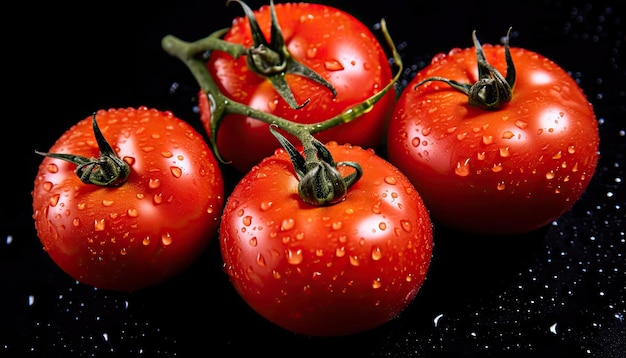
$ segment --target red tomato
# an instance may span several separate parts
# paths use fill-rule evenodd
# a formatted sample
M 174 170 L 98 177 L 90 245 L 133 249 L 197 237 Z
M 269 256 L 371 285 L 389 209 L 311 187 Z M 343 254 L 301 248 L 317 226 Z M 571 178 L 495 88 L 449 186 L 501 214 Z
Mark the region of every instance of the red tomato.
M 297 333 L 318 336 L 344 335 L 367 330 L 381 325 L 399 314 L 414 298 L 425 279 L 433 248 L 432 226 L 428 213 L 417 191 L 401 172 L 370 150 L 333 142 L 326 145 L 337 162 L 355 161 L 362 167 L 363 176 L 350 187 L 343 201 L 328 206 L 314 206 L 305 203 L 298 194 L 298 180 L 288 155 L 281 149 L 252 169 L 238 184 L 227 201 L 220 229 L 220 244 L 226 270 L 235 288 L 247 303 L 262 316 L 281 327 Z
M 508 235 L 526 233 L 544 226 L 566 212 L 580 197 L 592 178 L 597 164 L 599 144 L 598 126 L 592 106 L 579 86 L 561 67 L 539 54 L 522 48 L 509 48 L 517 75 L 510 101 L 501 108 L 488 110 L 469 105 L 467 95 L 440 81 L 430 81 L 416 87 L 422 80 L 437 76 L 468 84 L 476 83 L 478 79 L 476 48 L 466 48 L 435 56 L 429 66 L 421 70 L 400 96 L 390 122 L 387 143 L 389 160 L 405 173 L 422 195 L 434 220 L 463 231 L 492 235 Z M 504 76 L 507 72 L 504 45 L 483 45 L 486 61 Z
M 329 89 L 302 76 L 287 73 L 286 79 L 299 105 L 310 99 L 307 105 L 298 109 L 291 108 L 280 96 L 267 78 L 250 71 L 245 55 L 235 59 L 225 52 L 213 50 L 207 64 L 208 70 L 225 96 L 259 110 L 300 123 L 314 123 L 336 116 L 378 92 L 392 80 L 392 73 L 388 58 L 377 39 L 365 25 L 348 13 L 326 5 L 307 3 L 285 3 L 274 5 L 277 17 L 287 49 L 294 59 L 318 73 L 336 89 L 336 98 Z M 217 147 L 221 156 L 241 172 L 245 172 L 280 146 L 268 130 L 268 125 L 255 118 L 232 114 L 223 119 L 217 135 Z M 380 99 L 369 112 L 350 122 L 319 133 L 315 137 L 324 142 L 333 140 L 343 143 L 350 143 L 368 148 L 380 145 L 384 137 L 386 123 L 390 117 L 396 97 L 395 91 L 391 90 Z M 227 41 L 250 47 L 253 43 L 249 22 L 245 16 L 234 19 L 230 29 L 222 38 Z M 270 26 L 270 6 L 264 6 L 254 12 L 259 25 L 269 42 Z M 210 114 L 208 99 L 201 92 L 199 99 L 201 118 L 206 130 L 210 133 Z
M 201 135 L 185 122 L 171 113 L 141 107 L 135 108 L 100 110 L 96 115 L 98 126 L 113 150 L 131 168 L 128 177 L 120 186 L 109 187 L 83 183 L 75 172 L 77 165 L 64 160 L 46 156 L 40 165 L 32 194 L 35 225 L 44 248 L 54 262 L 74 279 L 97 288 L 130 291 L 160 283 L 180 272 L 199 256 L 211 238 L 216 236 L 224 198 L 224 186 L 218 163 Z M 63 134 L 50 149 L 48 153 L 64 153 L 98 159 L 100 151 L 95 139 L 91 116 L 79 122 Z

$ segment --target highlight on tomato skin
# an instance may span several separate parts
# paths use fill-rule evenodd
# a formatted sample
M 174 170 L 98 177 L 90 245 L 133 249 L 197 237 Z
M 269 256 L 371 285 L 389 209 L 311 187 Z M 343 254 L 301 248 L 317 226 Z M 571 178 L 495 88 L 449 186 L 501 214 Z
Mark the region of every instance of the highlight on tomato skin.
M 429 214 L 418 192 L 399 170 L 370 150 L 331 142 L 326 145 L 336 161 L 358 162 L 363 170 L 363 176 L 350 187 L 344 200 L 331 205 L 317 206 L 305 203 L 298 194 L 298 181 L 288 154 L 281 149 L 262 161 L 241 179 L 227 200 L 220 228 L 220 247 L 225 269 L 233 286 L 247 304 L 267 320 L 289 331 L 309 336 L 342 336 L 374 329 L 396 317 L 412 302 L 426 278 L 433 247 L 433 231 Z M 337 167 L 348 172 L 353 168 Z
M 400 95 L 389 125 L 387 148 L 389 160 L 407 175 L 424 199 L 434 220 L 459 231 L 492 236 L 505 236 L 527 233 L 545 226 L 569 210 L 583 194 L 595 172 L 599 155 L 599 139 L 598 124 L 593 108 L 583 91 L 565 70 L 540 54 L 523 48 L 511 47 L 510 52 L 517 73 L 511 100 L 499 109 L 487 110 L 469 105 L 467 95 L 440 81 L 417 84 L 431 77 L 443 77 L 462 83 L 474 83 L 478 80 L 476 48 L 456 49 L 447 54 L 437 55 L 429 65 L 422 69 Z M 487 44 L 482 46 L 487 61 L 505 76 L 507 72 L 505 46 Z
M 170 279 L 193 263 L 216 235 L 224 200 L 224 183 L 218 163 L 202 136 L 187 123 L 170 112 L 144 107 L 100 110 L 95 113 L 97 123 L 105 139 L 120 159 L 129 166 L 130 172 L 125 182 L 114 187 L 83 183 L 75 172 L 77 165 L 58 158 L 45 156 L 40 164 L 32 192 L 33 217 L 38 236 L 44 249 L 53 261 L 70 276 L 80 282 L 101 289 L 132 291 L 155 285 Z M 100 151 L 94 135 L 91 115 L 68 129 L 53 145 L 48 152 L 72 154 L 86 158 L 98 158 Z

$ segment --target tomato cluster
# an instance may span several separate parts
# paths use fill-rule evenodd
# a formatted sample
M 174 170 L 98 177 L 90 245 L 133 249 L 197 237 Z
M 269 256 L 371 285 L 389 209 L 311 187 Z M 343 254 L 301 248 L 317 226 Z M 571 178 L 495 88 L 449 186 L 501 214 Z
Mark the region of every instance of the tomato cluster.
M 394 57 L 391 62 L 375 35 L 353 15 L 325 5 L 306 3 L 272 4 L 253 10 L 240 0 L 231 0 L 241 6 L 246 16 L 235 19 L 230 28 L 219 30 L 191 44 L 170 35 L 163 38 L 162 48 L 188 65 L 199 84 L 200 119 L 209 140 L 171 112 L 143 107 L 99 110 L 66 131 L 43 157 L 33 188 L 33 216 L 39 238 L 51 259 L 74 279 L 101 289 L 132 291 L 155 285 L 175 276 L 198 258 L 210 240 L 218 238 L 225 270 L 236 291 L 261 316 L 287 330 L 313 336 L 345 335 L 376 328 L 400 314 L 412 301 L 426 279 L 432 255 L 434 225 L 444 225 L 464 233 L 505 236 L 535 231 L 564 213 L 579 199 L 592 177 L 598 160 L 598 129 L 594 112 L 581 89 L 563 69 L 538 53 L 505 45 L 481 45 L 474 33 L 474 46 L 438 55 L 398 94 L 393 87 L 403 66 L 382 20 L 381 28 Z M 242 176 L 226 193 L 221 165 L 232 165 Z M 385 145 L 386 158 L 372 150 Z M 400 67 L 394 77 L 392 63 Z

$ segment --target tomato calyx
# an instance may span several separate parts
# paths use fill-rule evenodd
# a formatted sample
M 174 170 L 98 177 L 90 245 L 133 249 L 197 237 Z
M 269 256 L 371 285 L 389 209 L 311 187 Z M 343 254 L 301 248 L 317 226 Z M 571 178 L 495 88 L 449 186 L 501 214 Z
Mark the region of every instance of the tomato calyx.
M 237 2 L 242 6 L 250 25 L 252 38 L 254 43 L 248 50 L 246 60 L 249 68 L 256 73 L 268 79 L 279 94 L 292 108 L 300 108 L 308 104 L 309 98 L 303 104 L 298 104 L 285 78 L 286 74 L 297 74 L 308 78 L 327 88 L 331 91 L 333 98 L 337 95 L 336 89 L 325 79 L 315 71 L 295 60 L 288 51 L 277 18 L 273 1 L 270 1 L 271 27 L 270 38 L 270 42 L 268 43 L 259 26 L 254 13 L 246 3 L 240 0 L 228 0 L 227 5 L 231 2 Z
M 268 124 L 277 124 L 284 130 L 292 134 L 299 131 L 304 131 L 314 134 L 351 121 L 370 111 L 373 107 L 398 82 L 403 70 L 403 63 L 400 55 L 387 29 L 386 21 L 381 19 L 380 28 L 383 35 L 392 52 L 393 64 L 397 67 L 397 71 L 392 79 L 382 89 L 365 100 L 353 106 L 331 118 L 324 119 L 316 123 L 304 124 L 294 122 L 236 101 L 224 95 L 206 67 L 206 54 L 212 51 L 224 51 L 237 58 L 248 53 L 248 49 L 243 46 L 225 41 L 220 38 L 228 29 L 217 30 L 206 37 L 192 42 L 186 42 L 171 34 L 164 36 L 161 42 L 162 49 L 170 55 L 179 59 L 190 71 L 199 85 L 201 90 L 207 97 L 210 103 L 210 122 L 208 130 L 209 139 L 212 150 L 216 157 L 221 163 L 229 164 L 221 155 L 217 147 L 217 132 L 223 118 L 230 114 L 236 114 L 257 119 Z
M 498 109 L 502 107 L 512 99 L 513 90 L 516 78 L 516 70 L 510 52 L 509 42 L 510 28 L 504 40 L 505 52 L 505 58 L 507 66 L 506 78 L 496 69 L 488 63 L 481 45 L 476 36 L 476 31 L 472 32 L 473 42 L 476 50 L 479 81 L 473 84 L 468 84 L 445 78 L 436 76 L 425 79 L 415 85 L 414 89 L 427 82 L 434 81 L 441 81 L 446 83 L 455 89 L 467 95 L 469 100 L 470 105 L 489 110 Z
M 62 153 L 49 153 L 34 151 L 38 154 L 49 157 L 63 160 L 77 165 L 75 172 L 83 183 L 109 187 L 117 187 L 125 183 L 130 173 L 130 166 L 125 161 L 118 157 L 114 150 L 106 140 L 98 127 L 96 119 L 96 113 L 94 113 L 92 121 L 95 138 L 100 151 L 100 156 L 97 158 L 87 158 L 82 156 Z
M 306 203 L 316 206 L 332 205 L 341 201 L 345 198 L 348 188 L 358 181 L 362 176 L 363 172 L 361 166 L 355 162 L 335 162 L 330 152 L 322 143 L 307 132 L 303 132 L 299 138 L 304 146 L 304 156 L 281 134 L 276 129 L 278 125 L 270 125 L 270 131 L 277 139 L 289 155 L 299 181 L 298 188 L 299 195 Z M 343 177 L 336 167 L 341 166 L 351 167 L 355 171 Z

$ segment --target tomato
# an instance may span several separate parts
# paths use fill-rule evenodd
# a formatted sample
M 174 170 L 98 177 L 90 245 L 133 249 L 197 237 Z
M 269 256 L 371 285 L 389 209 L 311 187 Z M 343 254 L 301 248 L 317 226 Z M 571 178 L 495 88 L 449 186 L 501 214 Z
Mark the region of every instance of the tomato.
M 309 3 L 286 3 L 273 5 L 287 50 L 293 59 L 316 72 L 336 89 L 336 96 L 326 87 L 304 76 L 287 73 L 285 77 L 298 105 L 307 104 L 300 108 L 292 108 L 278 93 L 268 78 L 250 70 L 247 56 L 234 57 L 223 51 L 212 51 L 206 65 L 209 72 L 216 81 L 220 91 L 227 97 L 256 109 L 300 123 L 315 123 L 335 116 L 362 102 L 386 86 L 392 79 L 392 71 L 386 54 L 374 34 L 359 20 L 346 12 L 326 5 Z M 223 158 L 243 173 L 278 148 L 277 142 L 268 131 L 268 124 L 254 118 L 238 114 L 227 114 L 220 124 L 216 142 L 218 151 Z M 322 131 L 315 136 L 323 142 L 334 141 L 374 148 L 380 145 L 384 137 L 385 129 L 396 99 L 396 91 L 390 90 L 369 111 L 353 121 Z M 230 28 L 223 37 L 225 41 L 250 47 L 254 44 L 249 21 L 245 16 L 234 19 Z M 253 12 L 260 28 L 268 41 L 270 40 L 270 6 L 263 6 Z M 199 101 L 201 119 L 206 129 L 210 134 L 210 102 L 201 90 Z
M 296 333 L 314 336 L 335 336 L 351 334 L 375 328 L 395 317 L 413 300 L 425 279 L 433 248 L 432 226 L 427 209 L 417 191 L 400 171 L 369 149 L 331 142 L 325 145 L 337 162 L 357 162 L 362 169 L 362 177 L 349 187 L 343 200 L 329 205 L 309 205 L 299 196 L 298 181 L 288 154 L 281 148 L 246 174 L 236 186 L 226 202 L 220 230 L 220 245 L 226 271 L 238 293 L 259 314 L 280 327 Z M 350 167 L 337 165 L 339 171 L 351 171 Z
M 109 186 L 85 183 L 91 173 L 98 180 L 98 166 L 79 166 L 67 160 L 46 155 L 40 165 L 32 193 L 35 226 L 44 249 L 58 266 L 77 281 L 103 289 L 130 291 L 147 287 L 162 282 L 180 272 L 193 262 L 207 246 L 210 239 L 216 236 L 224 199 L 224 184 L 217 161 L 202 136 L 189 125 L 169 112 L 142 107 L 102 110 L 80 121 L 64 133 L 50 149 L 49 153 L 62 153 L 89 158 L 100 158 L 99 164 L 103 163 L 100 144 L 94 136 L 92 121 L 96 121 L 101 133 L 113 151 L 112 159 L 128 164 L 127 176 Z
M 594 174 L 598 159 L 599 138 L 597 121 L 592 106 L 582 90 L 566 71 L 554 62 L 535 52 L 523 48 L 509 47 L 508 41 L 503 45 L 481 45 L 476 39 L 474 48 L 453 49 L 447 54 L 436 55 L 430 64 L 421 70 L 401 94 L 390 121 L 387 141 L 388 159 L 406 174 L 421 194 L 431 213 L 433 220 L 462 231 L 490 235 L 516 235 L 539 229 L 562 215 L 580 198 Z M 482 50 L 486 62 L 495 68 L 505 89 L 504 75 L 513 83 L 508 96 L 498 91 L 483 94 L 501 95 L 505 101 L 489 109 L 469 104 L 467 94 L 440 80 L 423 81 L 434 77 L 452 80 L 459 84 L 474 84 L 480 80 L 477 48 Z M 483 66 L 484 79 L 498 79 Z M 507 64 L 507 47 L 511 63 Z

